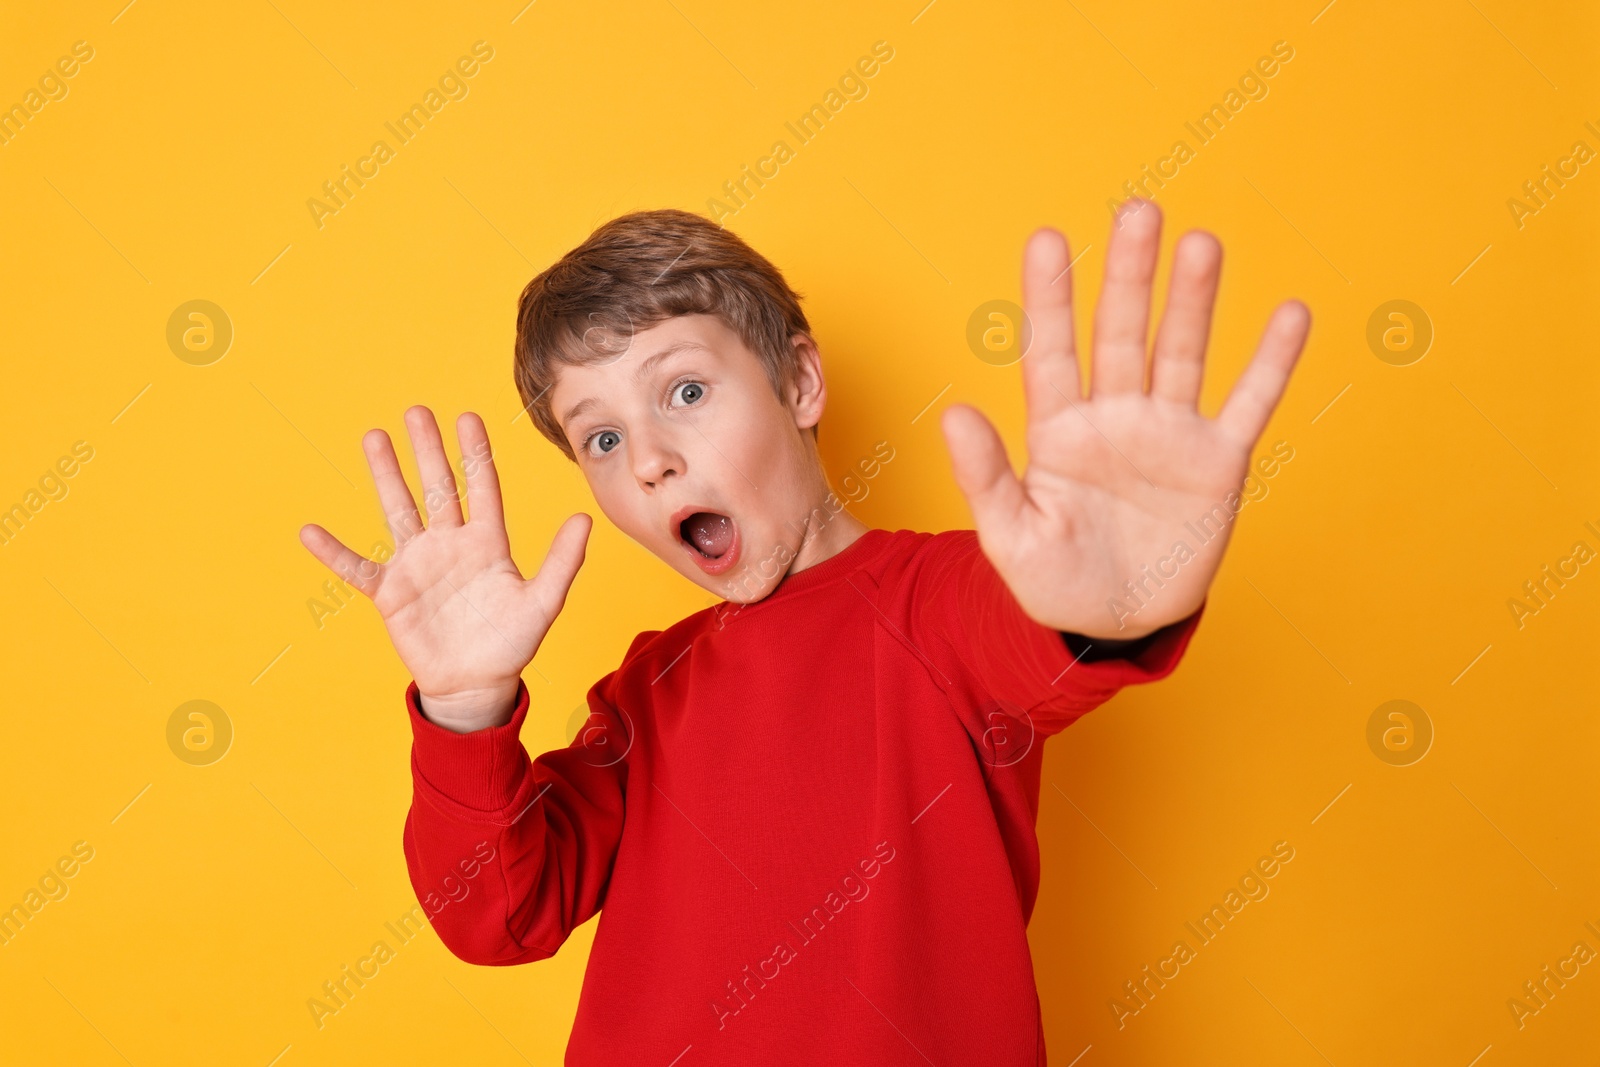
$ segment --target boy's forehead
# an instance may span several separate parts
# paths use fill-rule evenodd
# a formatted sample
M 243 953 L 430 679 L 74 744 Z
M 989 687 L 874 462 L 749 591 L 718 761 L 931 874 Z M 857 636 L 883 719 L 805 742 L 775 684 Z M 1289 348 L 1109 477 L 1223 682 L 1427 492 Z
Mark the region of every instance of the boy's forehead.
M 637 366 L 670 346 L 699 345 L 714 353 L 728 346 L 740 344 L 740 336 L 715 315 L 697 313 L 674 316 L 656 323 L 649 327 L 633 331 L 631 338 L 622 339 L 621 361 L 632 360 Z

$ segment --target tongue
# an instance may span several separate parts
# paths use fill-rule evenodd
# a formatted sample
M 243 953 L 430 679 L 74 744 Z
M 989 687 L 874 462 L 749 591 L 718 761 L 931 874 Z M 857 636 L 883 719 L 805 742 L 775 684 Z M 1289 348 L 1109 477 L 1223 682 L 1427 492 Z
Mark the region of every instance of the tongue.
M 733 535 L 732 521 L 727 516 L 709 512 L 697 512 L 684 521 L 684 530 L 689 541 L 709 557 L 720 557 L 731 546 Z

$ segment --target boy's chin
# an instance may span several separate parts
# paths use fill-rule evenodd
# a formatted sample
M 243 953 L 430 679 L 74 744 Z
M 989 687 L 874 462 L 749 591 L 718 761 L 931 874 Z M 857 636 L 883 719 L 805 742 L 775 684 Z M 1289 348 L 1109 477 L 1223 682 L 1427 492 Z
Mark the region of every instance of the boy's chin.
M 762 577 L 753 567 L 739 566 L 723 575 L 714 576 L 706 574 L 691 562 L 684 567 L 679 559 L 678 570 L 685 578 L 728 603 L 738 605 L 752 604 L 764 599 L 774 591 L 785 576 L 784 571 L 768 577 Z
M 769 579 L 762 579 L 745 567 L 721 576 L 712 576 L 700 571 L 691 563 L 688 567 L 678 569 L 687 579 L 726 602 L 740 605 L 753 603 L 763 599 L 775 589 L 783 575 L 777 575 Z
M 712 590 L 726 602 L 742 605 L 752 604 L 766 598 L 779 585 L 779 578 L 775 577 L 755 585 L 744 584 Z
M 764 533 L 758 532 L 751 534 L 735 522 L 733 537 L 726 550 L 714 558 L 708 557 L 684 538 L 671 545 L 663 558 L 688 580 L 731 604 L 752 604 L 769 596 L 785 578 L 794 557 L 794 550 L 785 545 L 773 553 L 752 552 L 750 543 L 762 544 Z

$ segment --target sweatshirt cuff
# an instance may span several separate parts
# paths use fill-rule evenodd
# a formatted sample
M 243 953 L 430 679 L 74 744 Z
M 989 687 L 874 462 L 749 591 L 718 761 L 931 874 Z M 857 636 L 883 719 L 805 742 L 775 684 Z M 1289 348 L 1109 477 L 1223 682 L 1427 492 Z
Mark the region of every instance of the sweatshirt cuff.
M 428 720 L 421 709 L 419 688 L 413 679 L 404 694 L 413 735 L 412 768 L 415 782 L 462 807 L 487 813 L 500 812 L 511 804 L 523 780 L 531 770 L 531 762 L 518 736 L 530 706 L 530 695 L 525 683 L 519 679 L 516 707 L 508 723 L 467 733 L 457 733 Z
M 1078 674 L 1077 685 L 1098 689 L 1112 689 L 1159 680 L 1170 674 L 1180 661 L 1205 609 L 1205 601 L 1189 616 L 1167 625 L 1112 652 L 1093 639 L 1057 631 L 1073 661 L 1067 669 L 1067 674 Z

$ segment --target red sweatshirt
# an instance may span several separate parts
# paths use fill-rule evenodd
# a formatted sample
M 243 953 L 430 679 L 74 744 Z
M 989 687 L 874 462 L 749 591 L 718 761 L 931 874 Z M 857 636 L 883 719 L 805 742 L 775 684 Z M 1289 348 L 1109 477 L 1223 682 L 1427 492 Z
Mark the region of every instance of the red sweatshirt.
M 1154 634 L 1132 657 L 1075 661 L 1063 635 L 1026 617 L 969 532 L 869 531 L 835 556 L 787 578 L 768 597 L 751 605 L 721 604 L 635 638 L 621 665 L 589 689 L 590 720 L 570 746 L 530 759 L 518 736 L 530 704 L 525 685 L 506 725 L 458 735 L 424 718 L 414 681 L 405 693 L 413 732 L 414 793 L 403 844 L 412 883 L 441 941 L 460 959 L 483 965 L 519 964 L 552 956 L 575 928 L 600 912 L 565 1063 L 691 1067 L 714 1064 L 1044 1065 L 1042 1022 L 1025 931 L 1040 881 L 1036 823 L 1043 741 L 1129 684 L 1161 678 L 1175 668 L 1201 613 Z

